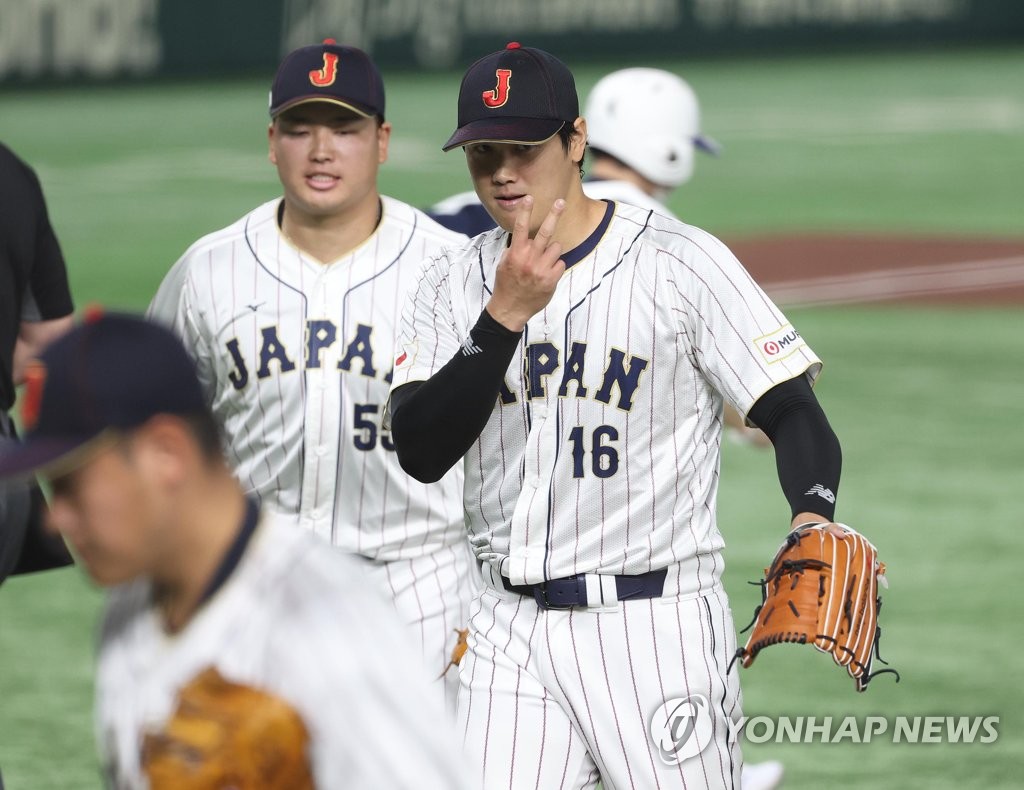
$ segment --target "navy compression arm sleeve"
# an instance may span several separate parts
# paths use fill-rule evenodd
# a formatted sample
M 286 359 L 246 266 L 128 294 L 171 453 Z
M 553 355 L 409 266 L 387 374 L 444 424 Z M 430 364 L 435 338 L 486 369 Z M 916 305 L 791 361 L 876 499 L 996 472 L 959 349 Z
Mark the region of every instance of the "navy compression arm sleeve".
M 462 347 L 449 362 L 426 381 L 411 382 L 396 389 L 390 399 L 392 435 L 400 464 L 405 471 L 420 482 L 436 482 L 465 454 L 479 436 L 491 414 L 506 372 L 518 345 L 522 333 L 510 330 L 495 320 L 484 309 L 470 334 L 471 343 Z
M 805 377 L 800 376 L 775 386 L 758 399 L 749 412 L 749 419 L 766 433 L 774 445 L 780 484 L 795 516 L 801 512 L 814 512 L 834 520 L 835 502 L 840 478 L 842 458 L 840 444 Z

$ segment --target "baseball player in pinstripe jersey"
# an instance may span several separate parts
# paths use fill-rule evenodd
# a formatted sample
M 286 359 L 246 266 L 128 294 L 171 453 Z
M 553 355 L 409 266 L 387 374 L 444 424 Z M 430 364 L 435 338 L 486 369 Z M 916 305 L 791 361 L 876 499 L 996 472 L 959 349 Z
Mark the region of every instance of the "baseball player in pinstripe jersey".
M 269 152 L 285 194 L 253 210 L 236 223 L 197 241 L 171 269 L 151 304 L 150 313 L 173 326 L 196 356 L 202 382 L 227 438 L 228 458 L 247 491 L 343 549 L 362 556 L 422 642 L 426 661 L 437 675 L 446 666 L 459 629 L 464 627 L 474 583 L 461 508 L 461 469 L 428 486 L 411 479 L 399 467 L 390 435 L 381 426 L 381 413 L 389 391 L 395 326 L 407 286 L 423 258 L 465 238 L 440 227 L 420 211 L 377 192 L 377 171 L 386 158 L 391 127 L 384 119 L 384 88 L 377 68 L 364 52 L 329 41 L 289 53 L 278 69 L 270 96 Z M 453 710 L 458 681 L 450 671 L 445 692 Z
M 468 652 L 460 667 L 459 726 L 487 787 L 614 787 L 739 787 L 742 758 L 729 727 L 742 714 L 738 677 L 727 670 L 736 647 L 734 626 L 721 580 L 723 539 L 715 520 L 723 403 L 727 401 L 772 438 L 793 524 L 832 520 L 841 462 L 838 442 L 811 389 L 822 363 L 724 245 L 706 232 L 645 209 L 587 198 L 579 176 L 587 135 L 570 70 L 548 52 L 513 44 L 472 64 L 461 82 L 457 129 L 443 148 L 463 147 L 474 188 L 500 227 L 425 262 L 402 317 L 389 410 L 401 464 L 420 480 L 437 479 L 464 457 L 466 515 L 485 586 L 472 607 Z M 707 726 L 685 728 L 679 716 L 697 710 Z
M 457 740 L 425 670 L 408 648 L 410 640 L 386 597 L 365 579 L 360 563 L 246 496 L 222 456 L 218 425 L 209 411 L 191 357 L 168 329 L 135 317 L 109 315 L 76 328 L 45 351 L 25 398 L 26 444 L 0 455 L 0 477 L 40 469 L 53 488 L 49 522 L 67 539 L 81 565 L 96 582 L 111 589 L 101 631 L 96 676 L 96 736 L 109 788 L 255 787 L 300 790 L 304 788 L 467 787 Z
M 601 78 L 588 95 L 585 113 L 588 125 L 588 174 L 583 183 L 584 193 L 594 199 L 616 201 L 652 210 L 678 220 L 664 202 L 673 191 L 692 177 L 697 150 L 717 156 L 720 150 L 719 144 L 701 131 L 700 110 L 696 94 L 686 81 L 669 72 L 654 68 L 632 67 L 610 73 Z M 472 236 L 495 227 L 495 221 L 483 206 L 474 190 L 449 197 L 430 208 L 428 214 L 447 228 Z M 744 425 L 742 417 L 727 404 L 724 411 L 727 434 L 732 440 L 764 447 L 768 441 L 761 431 Z M 754 784 L 745 777 L 745 785 Z

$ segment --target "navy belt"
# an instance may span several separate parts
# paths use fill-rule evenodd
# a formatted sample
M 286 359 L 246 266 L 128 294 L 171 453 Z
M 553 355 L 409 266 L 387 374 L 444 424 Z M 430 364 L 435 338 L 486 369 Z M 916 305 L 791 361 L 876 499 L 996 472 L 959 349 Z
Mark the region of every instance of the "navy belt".
M 532 595 L 540 607 L 547 609 L 564 609 L 577 606 L 584 607 L 588 605 L 585 574 L 578 574 L 573 576 L 550 580 L 535 584 L 515 585 L 506 577 L 502 576 L 502 583 L 506 590 L 524 595 Z M 618 600 L 645 599 L 660 597 L 663 593 L 664 585 L 667 573 L 667 567 L 638 575 L 618 575 L 614 577 Z

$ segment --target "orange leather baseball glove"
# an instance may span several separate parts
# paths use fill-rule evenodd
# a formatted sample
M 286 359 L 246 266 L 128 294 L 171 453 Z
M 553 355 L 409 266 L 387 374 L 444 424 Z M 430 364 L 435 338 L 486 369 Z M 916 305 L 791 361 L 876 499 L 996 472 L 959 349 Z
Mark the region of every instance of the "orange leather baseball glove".
M 818 650 L 828 654 L 854 678 L 857 691 L 864 691 L 873 677 L 884 672 L 899 674 L 889 668 L 872 673 L 873 660 L 878 657 L 878 645 L 881 632 L 878 622 L 881 600 L 878 593 L 879 580 L 885 586 L 885 565 L 877 560 L 877 549 L 863 536 L 845 525 L 837 525 L 845 533 L 839 538 L 821 524 L 805 524 L 792 530 L 778 551 L 761 582 L 763 602 L 755 611 L 752 631 L 746 645 L 735 654 L 745 668 L 750 666 L 761 649 L 779 643 L 813 644 Z
M 143 768 L 152 790 L 291 790 L 311 790 L 314 786 L 308 755 L 309 733 L 297 712 L 284 700 L 262 690 L 228 681 L 212 666 L 200 673 L 181 690 L 176 710 L 161 732 L 148 734 L 143 743 Z

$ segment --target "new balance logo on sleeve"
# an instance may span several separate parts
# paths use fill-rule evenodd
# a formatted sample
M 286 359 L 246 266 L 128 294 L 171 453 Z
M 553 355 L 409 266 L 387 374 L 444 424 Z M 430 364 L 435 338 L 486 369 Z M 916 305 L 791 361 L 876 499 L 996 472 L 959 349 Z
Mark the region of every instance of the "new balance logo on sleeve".
M 482 349 L 474 343 L 471 337 L 467 337 L 461 345 L 461 352 L 463 356 L 471 356 L 482 352 Z
M 830 489 L 825 487 L 820 484 L 814 484 L 809 490 L 805 492 L 805 495 L 816 495 L 826 500 L 831 504 L 834 504 L 836 500 L 835 494 Z

